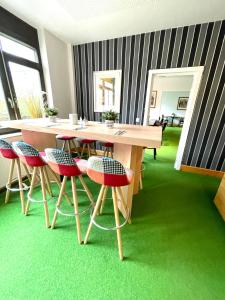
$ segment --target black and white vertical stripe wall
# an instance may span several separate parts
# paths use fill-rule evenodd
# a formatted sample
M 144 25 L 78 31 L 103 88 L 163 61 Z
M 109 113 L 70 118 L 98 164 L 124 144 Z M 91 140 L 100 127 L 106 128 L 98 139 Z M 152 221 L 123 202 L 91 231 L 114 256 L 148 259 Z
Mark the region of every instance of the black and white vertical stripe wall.
M 93 71 L 122 69 L 121 108 L 120 121 L 124 123 L 134 123 L 137 116 L 143 118 L 147 86 L 148 70 L 155 69 L 200 66 L 204 66 L 204 72 L 188 136 L 182 163 L 188 165 L 225 171 L 225 43 L 224 39 L 225 33 L 225 20 L 182 27 L 102 41 L 74 46 L 74 55 L 78 112 L 90 120 L 99 120 L 99 114 L 94 112 L 94 102 Z

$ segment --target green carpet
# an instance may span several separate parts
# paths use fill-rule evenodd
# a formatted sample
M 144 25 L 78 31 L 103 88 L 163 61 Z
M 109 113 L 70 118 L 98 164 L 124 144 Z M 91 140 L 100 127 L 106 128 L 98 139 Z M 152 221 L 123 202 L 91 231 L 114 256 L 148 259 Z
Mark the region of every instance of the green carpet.
M 153 150 L 148 150 L 145 156 L 145 168 L 143 181 L 144 189 L 134 198 L 133 205 L 132 225 L 125 226 L 122 231 L 123 247 L 126 258 L 122 263 L 119 259 L 115 232 L 104 232 L 94 227 L 90 237 L 90 244 L 78 246 L 74 219 L 60 216 L 57 221 L 55 230 L 45 229 L 43 209 L 41 205 L 32 204 L 30 215 L 26 217 L 20 214 L 19 197 L 15 194 L 8 205 L 3 204 L 4 193 L 0 194 L 0 300 L 17 299 L 141 299 L 225 299 L 225 225 L 212 202 L 219 183 L 218 179 L 210 177 L 176 171 L 173 167 L 180 132 L 180 128 L 166 128 L 163 145 L 157 154 L 157 160 L 153 160 Z M 108 224 L 112 218 L 110 214 L 111 200 L 109 199 L 106 207 L 107 215 L 99 218 Z M 85 178 L 96 198 L 100 188 Z M 81 219 L 83 238 L 88 224 L 88 215 Z M 49 201 L 51 219 L 53 215 L 55 199 Z M 81 194 L 82 203 L 86 202 L 85 197 Z M 36 196 L 41 194 L 37 191 Z

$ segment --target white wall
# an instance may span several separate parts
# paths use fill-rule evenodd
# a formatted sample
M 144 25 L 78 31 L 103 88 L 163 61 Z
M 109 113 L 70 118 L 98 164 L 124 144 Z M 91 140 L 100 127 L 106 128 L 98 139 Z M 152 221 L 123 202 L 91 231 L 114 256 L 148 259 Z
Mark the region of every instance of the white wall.
M 164 76 L 166 77 L 160 76 L 155 76 L 153 80 L 153 91 L 157 91 L 156 107 L 154 108 L 150 108 L 150 113 L 149 118 L 152 119 L 158 119 L 162 114 L 161 106 L 162 94 L 164 92 L 186 92 L 190 91 L 192 85 L 193 77 L 194 76 L 187 75 L 183 76 Z M 182 111 L 183 113 L 178 115 L 182 116 L 185 112 L 186 111 Z M 183 96 L 183 94 L 180 95 Z
M 76 112 L 76 101 L 75 96 L 73 60 L 72 45 L 65 42 L 61 40 L 48 31 L 44 29 L 40 29 L 38 32 L 43 67 L 46 86 L 46 90 L 48 95 L 48 101 L 50 106 L 58 108 L 59 112 L 59 117 L 64 118 L 68 118 L 68 114 L 72 112 Z
M 162 92 L 161 101 L 161 107 L 160 112 L 165 116 L 171 116 L 174 112 L 176 116 L 183 117 L 185 116 L 186 110 L 177 110 L 177 106 L 178 98 L 181 97 L 189 97 L 190 91 L 164 91 Z

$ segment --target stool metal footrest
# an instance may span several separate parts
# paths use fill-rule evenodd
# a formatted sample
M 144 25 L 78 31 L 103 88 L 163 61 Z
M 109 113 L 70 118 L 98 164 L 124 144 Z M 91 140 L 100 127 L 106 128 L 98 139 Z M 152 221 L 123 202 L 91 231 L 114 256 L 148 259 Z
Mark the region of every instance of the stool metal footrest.
M 93 224 L 100 229 L 107 231 L 113 231 L 121 228 L 126 225 L 129 219 L 130 214 L 129 213 L 126 209 L 126 214 L 127 216 L 125 220 L 122 224 L 119 225 L 121 226 L 107 227 L 103 226 L 96 222 L 94 218 L 92 218 L 92 216 L 93 210 L 92 210 L 90 215 L 90 219 Z M 105 198 L 108 199 L 113 199 L 111 198 Z
M 30 202 L 39 203 L 43 203 L 48 201 L 42 200 L 37 200 L 33 198 L 28 194 L 27 197 Z M 55 195 L 51 195 L 50 199 L 57 198 L 58 196 L 59 195 L 53 196 Z M 40 184 L 39 184 L 35 186 L 35 188 L 40 187 Z M 55 181 L 50 181 L 50 183 L 58 183 Z
M 74 213 L 66 213 L 59 209 L 61 208 L 57 207 L 56 208 L 57 212 L 62 215 L 68 217 L 73 217 L 77 215 L 83 215 L 89 210 L 90 210 L 91 207 L 93 207 L 92 203 L 88 206 L 84 209 L 84 210 L 77 214 L 73 212 Z M 87 192 L 83 189 L 77 189 L 77 192 L 85 192 L 85 193 Z
M 14 188 L 9 187 L 9 184 L 6 184 L 6 189 L 12 192 L 25 191 L 29 190 L 30 186 L 29 186 L 24 183 L 22 183 L 23 187 L 24 188 L 18 188 L 20 187 Z

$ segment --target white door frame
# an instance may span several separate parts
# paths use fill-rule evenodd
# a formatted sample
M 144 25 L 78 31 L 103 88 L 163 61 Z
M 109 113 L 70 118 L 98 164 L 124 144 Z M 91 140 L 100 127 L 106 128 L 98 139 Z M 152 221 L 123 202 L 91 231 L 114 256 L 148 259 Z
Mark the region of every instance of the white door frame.
M 153 80 L 155 75 L 172 74 L 175 76 L 193 75 L 193 80 L 188 102 L 181 135 L 178 148 L 176 159 L 174 167 L 178 170 L 180 169 L 183 155 L 186 143 L 188 133 L 195 104 L 204 69 L 203 65 L 198 67 L 175 68 L 167 69 L 161 69 L 149 70 L 148 75 L 148 80 L 146 100 L 145 108 L 144 119 L 143 125 L 149 125 L 150 98 L 152 91 Z

